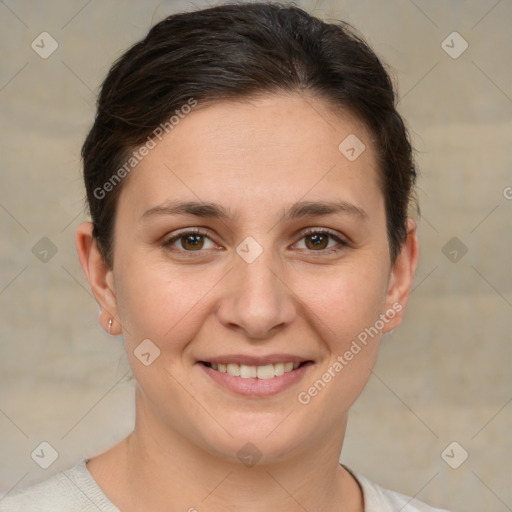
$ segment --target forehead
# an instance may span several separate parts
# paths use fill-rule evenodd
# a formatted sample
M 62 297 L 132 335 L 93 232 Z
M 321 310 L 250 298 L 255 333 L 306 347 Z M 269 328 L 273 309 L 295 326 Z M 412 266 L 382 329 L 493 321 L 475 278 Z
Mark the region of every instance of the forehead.
M 211 201 L 228 203 L 234 210 L 260 207 L 266 211 L 297 200 L 340 199 L 353 203 L 365 203 L 367 208 L 381 200 L 373 145 L 369 133 L 360 122 L 348 113 L 334 113 L 327 102 L 300 94 L 262 96 L 238 101 L 223 101 L 197 107 L 181 117 L 169 132 L 162 137 L 135 168 L 121 196 L 134 199 L 141 210 L 149 208 L 178 196 L 183 199 Z

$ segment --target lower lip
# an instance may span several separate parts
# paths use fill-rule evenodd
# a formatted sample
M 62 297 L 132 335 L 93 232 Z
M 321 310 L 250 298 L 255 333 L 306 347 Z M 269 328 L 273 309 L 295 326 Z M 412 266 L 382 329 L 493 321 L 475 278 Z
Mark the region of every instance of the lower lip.
M 262 397 L 275 395 L 290 387 L 301 379 L 308 370 L 312 363 L 307 363 L 294 370 L 287 372 L 280 376 L 274 377 L 270 379 L 246 378 L 237 377 L 213 369 L 200 363 L 197 363 L 202 370 L 218 384 L 236 393 L 247 396 L 260 396 Z

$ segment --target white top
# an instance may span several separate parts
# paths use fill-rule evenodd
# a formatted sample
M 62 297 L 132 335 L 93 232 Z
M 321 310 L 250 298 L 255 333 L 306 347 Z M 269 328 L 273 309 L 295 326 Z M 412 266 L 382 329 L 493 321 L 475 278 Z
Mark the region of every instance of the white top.
M 121 512 L 104 494 L 85 466 L 87 459 L 82 459 L 73 467 L 59 473 L 40 483 L 27 488 L 14 491 L 0 499 L 0 512 Z M 358 481 L 363 491 L 364 503 L 364 512 L 450 512 L 446 510 L 431 507 L 415 499 L 383 488 L 362 476 L 347 468 Z

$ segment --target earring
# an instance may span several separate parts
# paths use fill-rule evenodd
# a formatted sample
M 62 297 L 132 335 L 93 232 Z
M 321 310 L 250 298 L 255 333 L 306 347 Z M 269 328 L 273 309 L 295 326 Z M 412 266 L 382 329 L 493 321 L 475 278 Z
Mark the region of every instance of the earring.
M 111 329 L 113 322 L 113 320 L 111 319 L 109 319 L 108 328 L 108 333 L 111 334 Z

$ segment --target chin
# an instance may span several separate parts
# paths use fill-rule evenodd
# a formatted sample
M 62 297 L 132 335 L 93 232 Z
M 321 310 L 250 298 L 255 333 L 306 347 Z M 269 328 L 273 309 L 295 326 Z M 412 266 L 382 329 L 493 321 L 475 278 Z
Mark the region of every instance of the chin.
M 241 414 L 229 421 L 222 423 L 226 430 L 222 429 L 216 431 L 214 436 L 211 432 L 203 437 L 203 442 L 208 452 L 215 456 L 223 459 L 230 463 L 239 463 L 251 467 L 256 464 L 273 464 L 286 461 L 303 450 L 307 441 L 305 431 L 298 432 L 299 426 L 292 423 L 292 416 L 282 421 L 287 415 L 258 415 L 252 413 L 247 416 Z

